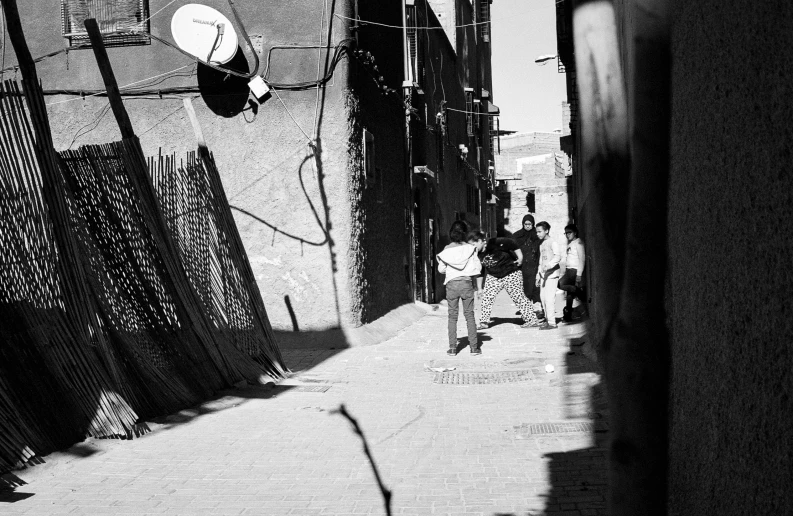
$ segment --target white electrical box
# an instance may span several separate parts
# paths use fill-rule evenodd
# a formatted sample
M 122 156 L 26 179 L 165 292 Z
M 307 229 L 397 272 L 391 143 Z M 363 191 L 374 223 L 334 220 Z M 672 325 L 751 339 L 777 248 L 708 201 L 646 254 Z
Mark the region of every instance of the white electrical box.
M 257 99 L 261 101 L 270 91 L 270 89 L 261 76 L 256 76 L 250 81 L 248 85 L 252 93 Z

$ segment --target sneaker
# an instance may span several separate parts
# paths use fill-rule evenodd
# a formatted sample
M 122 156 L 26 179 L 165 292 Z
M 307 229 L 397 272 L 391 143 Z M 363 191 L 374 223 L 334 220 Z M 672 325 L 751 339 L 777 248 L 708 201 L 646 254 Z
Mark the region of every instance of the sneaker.
M 521 328 L 536 328 L 540 327 L 540 323 L 536 321 L 534 322 L 524 322 L 521 326 Z
M 481 355 L 482 353 L 481 349 L 479 348 L 474 349 L 472 348 L 470 352 L 471 352 L 471 355 Z
M 557 325 L 554 325 L 546 324 L 538 328 L 541 330 L 550 330 L 557 329 Z
M 456 348 L 449 348 L 447 351 L 447 355 L 452 356 L 456 356 L 457 353 Z
M 488 329 L 490 326 L 490 324 L 486 322 L 479 322 L 481 323 L 477 324 L 476 329 L 481 330 Z

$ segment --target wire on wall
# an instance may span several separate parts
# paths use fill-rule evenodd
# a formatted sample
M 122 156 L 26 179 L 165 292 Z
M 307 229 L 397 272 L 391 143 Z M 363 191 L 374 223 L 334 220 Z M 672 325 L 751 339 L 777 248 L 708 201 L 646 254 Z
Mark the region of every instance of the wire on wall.
M 365 20 L 351 18 L 338 14 L 334 14 L 336 17 L 347 20 L 355 21 L 360 25 L 374 25 L 383 27 L 399 29 L 401 30 L 404 28 L 410 30 L 410 29 L 423 30 L 444 30 L 444 27 L 431 27 L 427 26 L 423 27 L 418 26 L 404 27 L 401 25 L 393 25 Z M 492 23 L 489 21 L 482 22 L 475 22 L 467 24 L 453 26 L 455 28 L 462 28 L 487 24 Z

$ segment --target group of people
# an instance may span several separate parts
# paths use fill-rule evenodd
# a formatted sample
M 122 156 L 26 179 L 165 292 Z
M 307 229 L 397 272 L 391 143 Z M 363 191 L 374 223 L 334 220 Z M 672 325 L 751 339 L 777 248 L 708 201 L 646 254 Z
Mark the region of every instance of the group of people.
M 444 274 L 448 308 L 449 355 L 457 355 L 457 322 L 461 300 L 467 327 L 470 351 L 474 355 L 481 355 L 477 330 L 489 328 L 492 306 L 496 296 L 503 288 L 518 308 L 523 321 L 522 327 L 549 330 L 557 328 L 555 313 L 555 298 L 558 287 L 567 293 L 566 305 L 563 311 L 563 320 L 571 321 L 574 297 L 582 298 L 582 278 L 585 262 L 585 253 L 575 225 L 571 223 L 564 228 L 568 243 L 565 255 L 565 273 L 561 274 L 562 255 L 558 243 L 550 238 L 550 224 L 544 220 L 536 224 L 533 215 L 526 215 L 522 222 L 522 228 L 510 237 L 497 237 L 486 239 L 485 234 L 477 230 L 469 231 L 465 221 L 455 221 L 449 230 L 450 243 L 437 255 L 439 272 Z M 481 291 L 481 320 L 476 324 L 474 312 L 474 302 L 477 291 Z M 545 321 L 541 323 L 533 308 L 535 302 L 541 302 Z

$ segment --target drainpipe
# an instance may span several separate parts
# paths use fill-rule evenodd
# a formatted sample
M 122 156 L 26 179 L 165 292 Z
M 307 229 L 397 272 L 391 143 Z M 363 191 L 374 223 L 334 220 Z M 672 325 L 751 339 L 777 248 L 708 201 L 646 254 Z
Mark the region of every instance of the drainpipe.
M 403 94 L 405 113 L 405 158 L 408 190 L 406 194 L 406 204 L 408 211 L 407 221 L 409 225 L 408 230 L 408 267 L 410 278 L 410 285 L 411 297 L 416 300 L 415 242 L 414 233 L 414 212 L 413 208 L 412 139 L 410 123 L 410 109 L 413 83 L 410 62 L 410 55 L 407 36 L 407 12 L 406 5 L 409 0 L 401 0 L 403 28 L 403 59 L 404 69 Z

